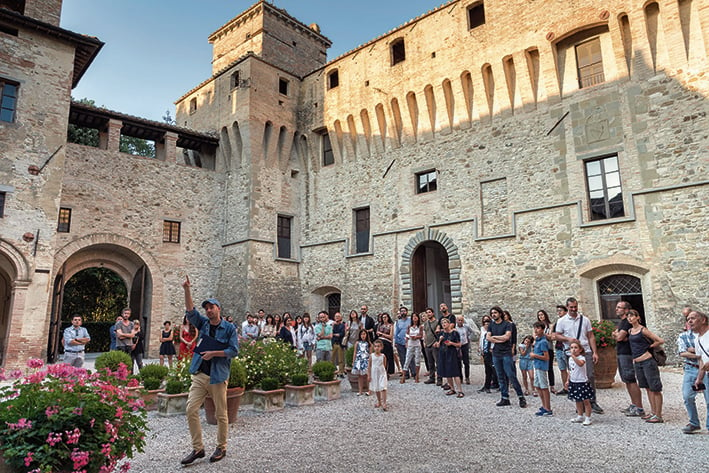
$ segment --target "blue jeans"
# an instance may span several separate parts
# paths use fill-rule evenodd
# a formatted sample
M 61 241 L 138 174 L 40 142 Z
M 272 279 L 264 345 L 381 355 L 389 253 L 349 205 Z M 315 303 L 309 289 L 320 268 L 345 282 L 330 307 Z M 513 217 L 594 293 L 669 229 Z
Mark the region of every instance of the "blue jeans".
M 516 375 L 516 370 L 514 365 L 512 356 L 510 355 L 498 356 L 493 354 L 493 362 L 497 375 L 502 399 L 509 399 L 509 382 L 511 382 L 515 391 L 519 397 L 524 397 L 523 392 Z
M 682 391 L 684 402 L 689 418 L 689 423 L 694 426 L 701 427 L 696 404 L 696 397 L 698 392 L 693 390 L 692 387 L 696 379 L 698 372 L 698 368 L 685 365 L 684 372 Z M 709 428 L 709 390 L 704 390 L 703 393 L 707 408 L 707 413 L 706 424 L 708 430 Z M 709 384 L 709 374 L 704 377 L 704 383 L 705 385 Z

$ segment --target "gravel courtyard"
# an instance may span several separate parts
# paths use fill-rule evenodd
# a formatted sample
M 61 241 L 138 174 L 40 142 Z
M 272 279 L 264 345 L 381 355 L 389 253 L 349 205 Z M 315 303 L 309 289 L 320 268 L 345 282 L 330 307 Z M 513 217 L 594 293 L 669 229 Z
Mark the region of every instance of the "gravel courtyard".
M 606 414 L 593 416 L 593 425 L 584 427 L 570 422 L 575 405 L 563 397 L 552 396 L 553 417 L 537 418 L 534 414 L 540 406 L 538 398 L 528 397 L 529 407 L 520 410 L 513 395 L 511 407 L 495 407 L 499 393 L 481 394 L 476 392 L 483 377 L 482 366 L 471 366 L 471 386 L 464 385 L 465 398 L 446 397 L 441 388 L 421 383 L 400 385 L 396 377 L 389 383 L 389 409 L 386 413 L 373 407 L 376 398 L 354 395 L 345 379 L 340 400 L 266 414 L 255 413 L 247 406 L 241 406 L 237 423 L 231 426 L 227 457 L 211 465 L 206 458 L 184 468 L 179 460 L 191 450 L 189 434 L 184 416 L 164 418 L 150 412 L 146 451 L 131 460 L 132 471 L 157 473 L 181 471 L 198 472 L 455 472 L 460 471 L 573 472 L 686 472 L 703 470 L 709 457 L 709 435 L 706 430 L 694 435 L 681 434 L 680 430 L 687 422 L 680 390 L 682 373 L 676 368 L 663 369 L 665 424 L 648 424 L 638 418 L 626 417 L 618 411 L 628 405 L 627 393 L 620 382 L 611 389 L 599 390 L 598 399 Z M 215 448 L 216 427 L 203 423 L 207 458 Z M 700 417 L 704 423 L 703 398 L 700 404 Z

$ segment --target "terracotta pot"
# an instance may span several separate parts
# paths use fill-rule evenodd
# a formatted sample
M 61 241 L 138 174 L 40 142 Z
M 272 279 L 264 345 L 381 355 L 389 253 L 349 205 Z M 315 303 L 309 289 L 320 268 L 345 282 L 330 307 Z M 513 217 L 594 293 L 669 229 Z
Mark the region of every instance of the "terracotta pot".
M 314 404 L 314 396 L 315 384 L 310 384 L 302 386 L 286 385 L 285 388 L 285 399 L 286 405 L 296 407 Z
M 326 382 L 318 381 L 314 381 L 315 386 L 315 400 L 320 401 L 329 401 L 341 398 L 341 380 L 337 379 L 335 380 Z
M 141 396 L 143 400 L 145 405 L 145 409 L 148 411 L 154 411 L 158 409 L 158 404 L 157 395 L 160 393 L 166 391 L 163 389 L 158 389 L 156 390 L 147 390 L 142 392 Z
M 284 409 L 285 405 L 285 390 L 281 389 L 265 391 L 254 389 L 252 392 L 254 410 L 262 412 L 270 412 Z
M 351 391 L 354 392 L 359 392 L 360 375 L 354 375 L 350 372 L 348 372 L 347 376 L 351 387 Z M 366 380 L 365 379 L 365 384 L 363 387 L 363 391 L 367 391 L 368 389 L 368 384 Z
M 227 388 L 227 403 L 228 423 L 231 424 L 236 422 L 241 401 L 244 392 L 244 388 L 236 387 L 236 388 Z M 204 406 L 207 424 L 217 425 L 217 422 L 215 404 L 211 396 L 207 396 L 204 401 Z
M 617 361 L 615 347 L 608 346 L 606 347 L 597 347 L 599 361 L 594 367 L 595 384 L 596 388 L 603 389 L 611 388 L 612 387 L 617 369 Z

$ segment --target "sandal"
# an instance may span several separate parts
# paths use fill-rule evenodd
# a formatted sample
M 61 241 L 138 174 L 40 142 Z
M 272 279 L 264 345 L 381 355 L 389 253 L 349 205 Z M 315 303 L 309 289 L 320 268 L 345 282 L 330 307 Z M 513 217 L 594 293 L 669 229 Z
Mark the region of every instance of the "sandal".
M 646 421 L 650 419 L 650 418 L 654 416 L 654 414 L 648 413 L 647 413 L 643 415 L 642 414 L 641 419 Z
M 380 407 L 380 403 L 376 403 L 374 406 L 374 408 L 378 408 Z
M 458 398 L 462 398 L 464 397 L 464 393 L 462 392 L 458 392 L 456 396 Z
M 446 392 L 446 395 L 455 395 L 456 393 L 456 391 L 452 390 L 450 390 Z
M 656 415 L 653 415 L 647 419 L 646 422 L 649 423 L 664 423 L 664 420 L 660 417 Z

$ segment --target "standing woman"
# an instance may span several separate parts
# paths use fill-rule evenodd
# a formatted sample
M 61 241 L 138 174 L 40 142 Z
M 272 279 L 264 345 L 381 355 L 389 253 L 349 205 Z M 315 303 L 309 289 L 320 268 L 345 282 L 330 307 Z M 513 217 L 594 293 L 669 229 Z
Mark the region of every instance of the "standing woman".
M 294 349 L 296 348 L 293 325 L 293 319 L 289 316 L 284 317 L 284 322 L 281 328 L 275 338 L 287 344 Z
M 276 326 L 274 322 L 274 317 L 270 314 L 268 314 L 265 319 L 265 323 L 262 329 L 260 334 L 262 339 L 271 339 L 275 338 L 279 331 L 277 331 Z
M 516 325 L 513 321 L 510 312 L 506 310 L 503 310 L 503 320 L 510 323 L 512 329 L 511 338 L 513 362 L 516 360 L 518 342 L 517 341 L 517 329 Z
M 280 314 L 275 314 L 273 318 L 273 322 L 275 326 L 275 334 L 279 333 L 281 328 L 283 324 L 283 320 Z
M 184 317 L 183 319 L 183 323 L 180 329 L 180 345 L 178 359 L 191 358 L 193 353 L 198 333 L 197 329 Z
M 555 394 L 555 383 L 553 363 L 554 355 L 554 343 L 552 339 L 552 335 L 554 332 L 554 328 L 549 316 L 546 310 L 540 309 L 537 314 L 538 321 L 545 325 L 544 334 L 550 348 L 548 351 L 549 355 L 549 368 L 547 372 L 548 378 L 549 389 L 551 393 Z
M 483 392 L 490 393 L 492 389 L 497 389 L 498 387 L 497 375 L 492 360 L 492 344 L 486 339 L 486 335 L 489 329 L 491 321 L 491 317 L 487 315 L 482 317 L 479 353 L 483 360 L 485 372 L 485 378 L 483 386 L 477 392 Z
M 351 310 L 349 314 L 349 319 L 346 328 L 347 349 L 353 346 L 359 341 L 359 332 L 363 327 L 360 322 L 358 314 L 356 310 Z
M 388 313 L 385 312 L 380 315 L 381 321 L 377 329 L 377 337 L 383 341 L 383 353 L 386 357 L 386 370 L 388 375 L 392 375 L 395 370 L 393 343 L 393 321 Z
M 441 326 L 443 330 L 440 332 L 439 345 L 440 349 L 439 358 L 439 375 L 446 378 L 449 389 L 445 395 L 457 395 L 458 398 L 463 398 L 462 385 L 461 362 L 457 352 L 461 346 L 460 336 L 454 325 L 445 316 L 441 320 Z
M 629 341 L 634 364 L 634 368 L 639 387 L 645 389 L 650 404 L 651 412 L 642 417 L 647 423 L 663 423 L 662 412 L 663 403 L 662 384 L 657 363 L 649 350 L 663 344 L 664 340 L 653 333 L 648 329 L 640 324 L 640 314 L 635 310 L 630 310 L 626 318 L 631 325 L 629 333 Z
M 143 367 L 144 345 L 144 336 L 143 332 L 141 328 L 141 323 L 139 318 L 133 322 L 134 327 L 133 332 L 134 332 L 134 336 L 132 340 L 133 345 L 131 353 L 131 357 L 133 362 L 131 366 L 131 372 L 133 372 L 133 363 L 137 366 L 139 372 Z
M 415 365 L 415 382 L 418 383 L 419 379 L 420 363 L 422 350 L 421 349 L 421 341 L 424 335 L 423 328 L 421 325 L 421 318 L 425 313 L 418 314 L 414 312 L 411 316 L 411 322 L 405 337 L 406 341 L 406 356 L 403 368 L 404 374 L 410 370 L 410 365 L 413 361 Z M 405 376 L 401 376 L 400 383 L 405 383 Z
M 166 355 L 168 359 L 168 364 L 171 369 L 172 365 L 173 357 L 176 353 L 173 341 L 173 332 L 170 321 L 165 321 L 163 325 L 164 330 L 161 333 L 159 355 L 160 365 L 163 366 L 165 359 Z
M 310 315 L 308 312 L 304 313 L 302 318 L 303 322 L 298 330 L 298 347 L 302 348 L 304 356 L 307 362 L 309 370 L 312 362 L 312 353 L 315 341 L 315 334 L 314 327 L 311 322 Z

